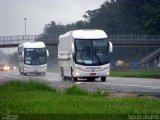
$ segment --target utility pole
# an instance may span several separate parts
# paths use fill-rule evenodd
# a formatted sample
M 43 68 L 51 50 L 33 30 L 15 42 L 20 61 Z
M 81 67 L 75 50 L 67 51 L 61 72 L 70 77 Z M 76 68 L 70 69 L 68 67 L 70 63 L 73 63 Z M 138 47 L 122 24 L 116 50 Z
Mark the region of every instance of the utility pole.
M 27 18 L 24 18 L 25 24 L 25 41 L 26 39 L 26 31 L 27 33 L 26 28 L 26 22 Z

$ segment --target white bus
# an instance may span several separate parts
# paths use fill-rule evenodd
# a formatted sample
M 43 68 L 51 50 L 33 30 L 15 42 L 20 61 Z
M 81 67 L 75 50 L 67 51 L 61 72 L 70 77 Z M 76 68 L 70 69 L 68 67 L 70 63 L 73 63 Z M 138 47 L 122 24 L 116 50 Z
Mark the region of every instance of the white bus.
M 27 42 L 20 44 L 18 47 L 18 54 L 19 70 L 20 74 L 25 74 L 23 75 L 32 74 L 36 74 L 41 73 L 39 74 L 45 75 L 45 74 L 47 71 L 47 58 L 49 55 L 49 53 L 47 49 L 46 48 L 45 44 L 42 42 Z
M 108 41 L 107 36 L 105 32 L 101 30 L 95 30 L 85 29 L 83 30 L 77 30 L 71 31 L 59 36 L 58 53 L 58 62 L 60 70 L 60 75 L 63 80 L 65 77 L 69 77 L 73 79 L 72 80 L 76 81 L 78 77 L 79 78 L 87 78 L 87 80 L 95 80 L 95 78 L 101 77 L 101 81 L 105 81 L 107 76 L 109 76 L 110 72 L 110 53 L 112 52 L 113 48 L 112 43 Z

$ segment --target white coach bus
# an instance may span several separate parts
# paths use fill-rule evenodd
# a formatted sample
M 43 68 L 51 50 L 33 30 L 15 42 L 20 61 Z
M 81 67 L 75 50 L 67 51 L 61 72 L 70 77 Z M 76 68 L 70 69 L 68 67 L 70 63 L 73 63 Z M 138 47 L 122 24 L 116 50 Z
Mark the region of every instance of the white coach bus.
M 18 47 L 18 54 L 19 70 L 20 74 L 25 74 L 23 75 L 32 74 L 36 74 L 41 73 L 39 74 L 45 75 L 45 74 L 47 71 L 47 58 L 49 55 L 49 53 L 47 49 L 46 48 L 45 44 L 42 42 L 27 42 L 20 44 Z
M 108 41 L 107 36 L 105 32 L 101 30 L 91 30 L 87 29 L 85 30 L 77 30 L 71 31 L 59 36 L 58 53 L 58 60 L 60 71 L 60 76 L 61 76 L 63 80 L 65 77 L 69 77 L 73 79 L 72 80 L 76 81 L 78 77 L 79 78 L 87 78 L 87 80 L 95 80 L 95 78 L 101 77 L 101 81 L 105 81 L 107 76 L 109 76 L 110 72 L 110 53 L 112 52 L 113 48 L 112 43 Z

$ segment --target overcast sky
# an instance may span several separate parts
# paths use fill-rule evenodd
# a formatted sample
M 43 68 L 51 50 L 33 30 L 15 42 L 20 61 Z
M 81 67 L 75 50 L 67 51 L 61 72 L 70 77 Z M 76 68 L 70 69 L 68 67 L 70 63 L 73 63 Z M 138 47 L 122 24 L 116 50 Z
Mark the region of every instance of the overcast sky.
M 83 20 L 83 16 L 87 10 L 93 10 L 99 8 L 100 6 L 105 0 L 0 0 L 0 36 L 15 35 L 23 35 L 25 32 L 24 28 L 25 25 L 24 18 L 27 18 L 27 34 L 41 34 L 46 23 L 47 24 L 51 22 L 49 21 L 55 21 L 56 23 L 67 24 L 75 22 L 79 20 Z

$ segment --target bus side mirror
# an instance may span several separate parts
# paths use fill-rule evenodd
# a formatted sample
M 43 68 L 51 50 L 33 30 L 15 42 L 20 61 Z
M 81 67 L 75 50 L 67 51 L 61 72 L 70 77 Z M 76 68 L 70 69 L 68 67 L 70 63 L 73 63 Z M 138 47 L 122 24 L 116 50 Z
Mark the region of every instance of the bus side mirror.
M 46 49 L 47 57 L 49 57 L 49 51 L 47 50 Z
M 109 52 L 111 53 L 113 50 L 113 45 L 110 41 L 109 43 Z
M 75 47 L 73 42 L 72 45 L 72 54 L 75 54 Z

